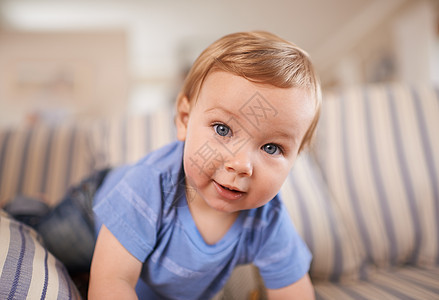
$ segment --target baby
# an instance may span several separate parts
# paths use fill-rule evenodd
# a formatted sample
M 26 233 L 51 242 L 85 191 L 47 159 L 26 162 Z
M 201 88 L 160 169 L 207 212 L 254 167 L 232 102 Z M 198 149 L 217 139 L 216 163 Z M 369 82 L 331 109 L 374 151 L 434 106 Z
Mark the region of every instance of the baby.
M 134 165 L 116 168 L 106 176 L 94 199 L 94 210 L 99 231 L 91 267 L 89 299 L 129 299 L 138 297 L 148 299 L 209 299 L 219 291 L 237 265 L 251 263 L 258 267 L 267 288 L 269 299 L 314 299 L 314 293 L 308 274 L 311 257 L 309 250 L 298 235 L 278 194 L 299 153 L 311 140 L 318 120 L 321 100 L 319 82 L 307 54 L 293 44 L 267 32 L 248 32 L 228 35 L 213 43 L 199 56 L 188 74 L 177 100 L 176 128 L 178 140 L 149 154 Z

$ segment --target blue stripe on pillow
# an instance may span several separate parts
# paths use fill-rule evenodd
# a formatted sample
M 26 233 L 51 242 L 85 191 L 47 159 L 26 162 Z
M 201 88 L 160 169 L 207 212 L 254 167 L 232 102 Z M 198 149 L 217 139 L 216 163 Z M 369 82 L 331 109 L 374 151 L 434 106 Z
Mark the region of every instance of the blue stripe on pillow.
M 10 227 L 10 232 L 11 236 L 19 236 L 19 239 L 15 239 L 13 244 L 11 240 L 11 246 L 19 247 L 17 249 L 20 249 L 18 259 L 15 255 L 10 255 L 5 263 L 2 276 L 2 278 L 4 273 L 6 276 L 5 280 L 11 279 L 9 274 L 14 273 L 13 278 L 7 299 L 16 299 L 27 295 L 31 280 L 31 276 L 28 275 L 32 274 L 33 263 L 32 265 L 35 251 L 35 245 L 32 239 L 29 235 L 29 230 L 21 224 L 13 223 Z M 0 282 L 3 287 L 4 282 Z M 5 273 L 5 269 L 9 271 Z
M 342 157 L 345 157 L 343 165 L 344 170 L 345 178 L 341 179 L 347 183 L 347 187 L 350 201 L 352 204 L 355 216 L 358 221 L 359 230 L 363 244 L 366 249 L 367 256 L 366 259 L 370 261 L 371 257 L 372 249 L 372 242 L 368 232 L 365 217 L 361 210 L 359 203 L 359 198 L 356 190 L 354 186 L 354 180 L 355 173 L 351 164 L 350 156 L 350 141 L 348 141 L 348 134 L 347 129 L 349 128 L 349 124 L 347 124 L 347 119 L 346 109 L 347 101 L 345 95 L 341 95 L 340 101 L 341 119 L 341 126 L 340 126 L 342 141 L 341 149 L 342 153 Z
M 0 287 L 2 288 L 2 292 L 9 291 L 8 295 L 4 294 L 1 295 L 2 297 L 9 298 L 11 293 L 9 292 L 12 290 L 13 282 L 12 278 L 15 278 L 17 268 L 17 250 L 12 251 L 11 249 L 20 249 L 20 254 L 18 257 L 21 256 L 22 249 L 23 237 L 20 237 L 20 239 L 14 238 L 12 237 L 20 236 L 20 234 L 15 226 L 10 226 L 9 224 L 10 238 L 9 243 L 8 254 L 5 261 L 3 266 L 3 270 L 0 279 Z M 2 221 L 2 226 L 6 226 L 3 220 Z M 6 243 L 8 241 L 2 241 L 2 243 Z
M 334 216 L 333 208 L 329 204 L 331 200 L 326 193 L 317 188 L 316 191 L 320 194 L 319 199 L 323 199 L 319 204 L 324 206 L 321 210 L 326 211 L 329 221 L 328 219 L 331 235 L 331 239 L 334 243 L 333 247 L 335 251 L 334 252 L 332 273 L 329 276 L 329 280 L 338 282 L 343 272 L 344 265 L 343 264 L 343 248 L 340 239 L 340 235 L 335 227 L 337 223 Z M 307 210 L 312 208 L 306 205 L 305 204 L 307 200 L 300 186 L 299 186 L 296 178 L 297 174 L 293 170 L 288 179 L 293 187 L 292 190 L 295 193 L 301 214 L 303 238 L 312 253 L 315 253 L 315 248 L 312 230 L 313 226 L 310 217 L 310 212 Z M 327 185 L 323 181 L 315 182 L 315 187 L 323 187 Z M 306 164 L 312 169 L 308 157 L 302 157 L 302 160 L 306 160 Z M 318 176 L 313 176 L 313 180 L 319 180 Z
M 47 291 L 48 285 L 49 276 L 48 271 L 48 253 L 47 249 L 44 249 L 45 253 L 44 262 L 44 270 L 45 274 L 43 287 L 41 296 L 40 300 L 45 299 Z
M 397 241 L 395 233 L 395 229 L 393 225 L 391 213 L 385 187 L 383 184 L 384 181 L 381 175 L 380 165 L 378 160 L 379 154 L 379 150 L 376 144 L 375 135 L 373 131 L 373 125 L 374 123 L 371 108 L 371 99 L 369 99 L 369 95 L 366 88 L 364 92 L 365 115 L 367 135 L 367 143 L 369 146 L 369 151 L 370 160 L 372 165 L 373 179 L 381 208 L 380 212 L 381 212 L 389 244 L 390 260 L 392 265 L 396 265 L 398 252 L 397 247 Z
M 344 264 L 343 266 L 344 258 L 345 253 L 342 252 L 345 251 L 344 246 L 344 242 L 340 239 L 341 233 L 336 229 L 336 225 L 339 220 L 337 221 L 334 213 L 334 209 L 333 205 L 329 205 L 331 200 L 327 194 L 321 193 L 322 200 L 324 198 L 325 209 L 329 218 L 330 230 L 332 235 L 332 239 L 334 244 L 334 248 L 336 251 L 334 252 L 333 263 L 334 261 L 333 271 L 329 278 L 329 280 L 338 282 L 343 274 Z M 327 183 L 319 182 L 316 184 L 319 186 L 323 186 Z
M 394 142 L 396 145 L 397 157 L 401 175 L 404 183 L 405 193 L 406 193 L 411 215 L 411 221 L 413 225 L 414 233 L 414 239 L 413 244 L 414 248 L 409 262 L 416 263 L 417 259 L 419 255 L 422 237 L 422 233 L 419 216 L 414 189 L 410 175 L 407 159 L 400 126 L 399 114 L 397 113 L 396 100 L 393 92 L 388 86 L 387 89 L 388 103 L 390 107 L 390 115 L 393 132 Z
M 67 148 L 66 162 L 65 160 L 66 165 L 65 172 L 64 171 L 65 177 L 64 186 L 67 188 L 71 182 L 71 177 L 73 172 L 73 168 L 72 164 L 74 159 L 74 152 L 75 146 L 77 142 L 77 128 L 73 128 L 70 133 L 70 135 L 67 142 L 69 144 Z M 61 163 L 63 162 L 58 162 Z
M 332 205 L 329 205 L 331 199 L 329 199 L 328 195 L 320 190 L 318 190 L 323 200 L 324 208 L 326 210 L 330 227 L 331 237 L 334 244 L 334 250 L 335 248 L 333 260 L 334 264 L 333 268 L 332 273 L 328 279 L 336 282 L 340 280 L 344 267 L 343 263 L 344 261 L 343 257 L 345 254 L 343 253 L 344 249 L 342 242 L 340 239 L 341 233 L 336 230 L 336 225 L 339 220 L 336 220 L 334 213 L 334 209 Z M 316 185 L 322 187 L 327 185 L 323 182 L 320 177 L 315 179 L 317 180 L 320 179 L 320 181 L 316 183 Z
M 19 257 L 18 258 L 14 277 L 9 294 L 7 298 L 8 300 L 13 299 L 17 290 L 19 282 L 21 270 L 23 262 L 26 246 L 26 240 L 23 233 L 23 226 L 21 223 L 18 229 L 20 236 L 21 241 Z M 12 236 L 12 231 L 16 231 L 15 230 L 11 228 L 11 234 Z
M 30 149 L 30 142 L 33 135 L 34 131 L 35 130 L 31 129 L 27 131 L 23 146 L 22 159 L 18 162 L 21 166 L 16 166 L 20 171 L 18 173 L 22 175 L 18 177 L 18 183 L 16 187 L 16 191 L 15 194 L 20 194 L 23 190 L 23 182 L 25 181 L 26 175 L 26 170 L 27 166 L 28 158 L 32 149 Z
M 302 237 L 306 242 L 307 246 L 308 246 L 310 251 L 313 253 L 315 252 L 315 247 L 313 239 L 312 230 L 312 224 L 310 219 L 309 214 L 304 204 L 306 200 L 302 192 L 295 179 L 294 172 L 289 178 L 293 188 L 293 192 L 297 195 L 295 197 L 297 200 L 300 212 L 302 223 Z
M 439 179 L 436 168 L 434 166 L 434 157 L 432 147 L 430 140 L 428 136 L 428 127 L 425 120 L 425 114 L 422 108 L 421 100 L 417 91 L 413 88 L 411 89 L 412 97 L 414 103 L 418 125 L 419 131 L 420 129 L 420 134 L 424 155 L 423 155 L 429 176 L 430 182 L 429 186 L 431 186 L 433 190 L 432 193 L 436 201 L 434 201 L 435 206 L 436 224 L 436 232 L 439 234 Z M 439 101 L 439 90 L 436 88 L 437 98 Z M 439 250 L 436 262 L 439 265 Z M 437 240 L 437 249 L 439 249 L 439 237 Z
M 41 183 L 40 190 L 42 193 L 46 193 L 48 189 L 48 185 L 52 183 L 47 180 L 49 173 L 50 162 L 52 155 L 53 142 L 55 133 L 55 128 L 50 128 L 49 132 L 49 136 L 47 141 L 47 145 L 46 154 L 44 157 L 43 168 L 41 176 Z

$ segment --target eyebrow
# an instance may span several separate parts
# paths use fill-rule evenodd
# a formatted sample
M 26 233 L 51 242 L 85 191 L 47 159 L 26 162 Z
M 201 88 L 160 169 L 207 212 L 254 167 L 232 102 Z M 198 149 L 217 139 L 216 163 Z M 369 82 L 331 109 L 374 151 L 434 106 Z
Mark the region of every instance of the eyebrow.
M 294 138 L 294 135 L 286 132 L 282 131 L 275 130 L 273 133 L 273 135 L 278 136 L 285 138 Z
M 297 141 L 297 136 L 292 133 L 281 131 L 279 131 L 275 130 L 272 135 L 274 137 L 279 137 L 283 139 L 292 140 L 295 144 Z
M 211 112 L 219 111 L 225 114 L 233 116 L 233 117 L 237 118 L 238 116 L 237 114 L 227 109 L 220 107 L 212 107 L 214 108 L 210 108 L 205 111 L 205 113 L 213 113 Z

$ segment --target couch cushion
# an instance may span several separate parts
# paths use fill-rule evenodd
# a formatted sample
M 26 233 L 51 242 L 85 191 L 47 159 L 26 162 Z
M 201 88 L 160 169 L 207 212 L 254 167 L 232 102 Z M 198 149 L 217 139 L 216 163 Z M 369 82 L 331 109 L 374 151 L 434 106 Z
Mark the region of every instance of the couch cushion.
M 403 268 L 394 268 L 387 270 L 381 270 L 375 273 L 366 280 L 361 280 L 355 283 L 351 282 L 347 284 L 336 284 L 328 282 L 314 282 L 314 286 L 316 291 L 316 299 L 326 300 L 338 299 L 342 300 L 349 299 L 368 299 L 372 300 L 379 299 L 397 300 L 402 299 L 439 299 L 439 268 L 424 269 L 413 267 L 405 267 Z
M 313 255 L 310 274 L 313 279 L 323 279 L 337 281 L 358 278 L 360 273 L 361 263 L 365 255 L 355 242 L 349 237 L 345 222 L 341 216 L 338 208 L 327 188 L 320 171 L 313 158 L 307 153 L 302 153 L 296 161 L 294 166 L 282 188 L 283 200 L 288 209 L 298 231 L 307 244 Z
M 439 264 L 439 141 L 437 134 L 439 127 L 439 92 L 429 87 L 419 87 L 413 88 L 397 85 L 390 86 L 373 86 L 366 88 L 354 88 L 338 93 L 326 95 L 319 130 L 318 144 L 316 148 L 318 158 L 330 191 L 342 212 L 343 219 L 347 219 L 352 238 L 359 241 L 366 252 L 366 263 L 373 264 L 381 267 L 408 263 L 421 266 Z
M 8 217 L 6 213 L 0 210 L 0 299 L 79 299 L 81 298 L 76 288 L 63 265 L 41 245 L 41 239 L 33 229 Z
M 41 123 L 33 126 L 24 126 L 16 128 L 5 129 L 0 132 L 0 207 L 4 205 L 18 195 L 33 197 L 41 197 L 47 203 L 52 205 L 59 201 L 67 189 L 72 183 L 76 183 L 93 169 L 93 162 L 88 143 L 86 129 L 81 126 L 70 123 L 66 123 L 56 126 Z

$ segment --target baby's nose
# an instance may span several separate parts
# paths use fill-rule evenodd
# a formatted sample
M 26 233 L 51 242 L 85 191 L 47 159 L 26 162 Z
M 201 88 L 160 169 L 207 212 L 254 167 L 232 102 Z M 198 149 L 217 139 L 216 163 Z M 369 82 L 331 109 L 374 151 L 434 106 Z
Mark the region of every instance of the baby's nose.
M 253 172 L 253 165 L 251 161 L 251 155 L 245 151 L 241 151 L 231 156 L 230 156 L 228 160 L 225 162 L 225 169 L 230 172 L 235 172 L 240 175 L 243 176 L 251 176 Z

